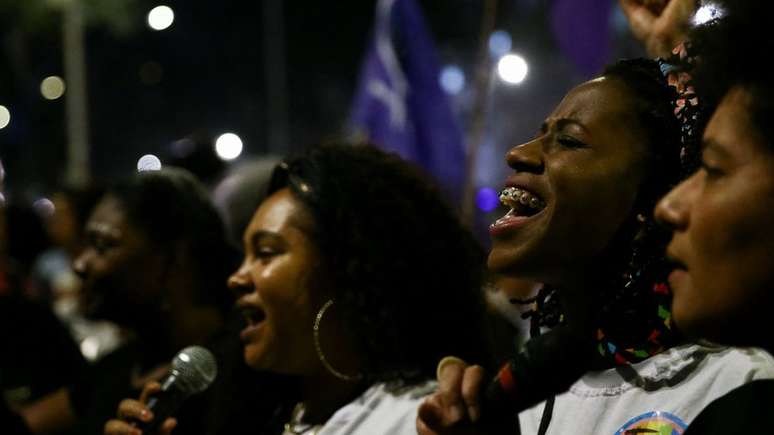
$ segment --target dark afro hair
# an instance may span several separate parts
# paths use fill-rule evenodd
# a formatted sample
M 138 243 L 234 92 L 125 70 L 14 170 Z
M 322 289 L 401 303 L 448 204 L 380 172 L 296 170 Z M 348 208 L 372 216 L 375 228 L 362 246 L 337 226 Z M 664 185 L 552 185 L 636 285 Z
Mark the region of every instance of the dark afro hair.
M 774 52 L 774 35 L 771 30 L 771 18 L 774 13 L 774 3 L 770 1 L 736 1 L 727 0 L 719 2 L 724 8 L 727 16 L 693 30 L 691 37 L 700 57 L 696 74 L 697 90 L 715 106 L 732 87 L 739 86 L 745 89 L 752 98 L 752 122 L 762 135 L 770 149 L 774 150 L 774 125 L 771 121 L 774 117 L 774 76 L 771 69 L 769 56 Z
M 115 184 L 107 190 L 106 194 L 118 199 L 131 223 L 139 230 L 143 232 L 162 249 L 173 250 L 182 244 L 188 251 L 195 264 L 192 271 L 200 283 L 194 296 L 198 304 L 215 304 L 224 312 L 230 308 L 233 302 L 225 287 L 226 278 L 238 265 L 238 253 L 227 241 L 224 226 L 203 185 L 189 172 L 180 168 L 166 167 L 162 170 L 140 172 Z
M 484 256 L 482 250 L 442 198 L 437 188 L 414 167 L 396 156 L 366 145 L 358 146 L 329 144 L 312 148 L 278 166 L 270 186 L 270 193 L 288 186 L 294 194 L 310 211 L 316 226 L 313 237 L 324 256 L 324 265 L 331 278 L 337 306 L 365 358 L 365 377 L 371 381 L 396 381 L 400 384 L 433 377 L 437 361 L 447 355 L 456 355 L 471 361 L 485 361 L 484 340 L 480 323 L 483 307 L 482 281 Z

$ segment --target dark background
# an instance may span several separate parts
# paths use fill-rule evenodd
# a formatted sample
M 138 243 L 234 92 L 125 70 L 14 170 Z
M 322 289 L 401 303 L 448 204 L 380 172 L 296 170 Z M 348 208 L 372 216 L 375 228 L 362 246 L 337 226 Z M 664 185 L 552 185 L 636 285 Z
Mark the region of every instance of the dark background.
M 145 24 L 148 11 L 160 3 L 146 0 L 90 0 L 87 5 L 100 5 L 88 17 L 85 42 L 88 76 L 91 172 L 99 180 L 134 171 L 138 157 L 147 153 L 168 155 L 174 142 L 187 137 L 204 143 L 227 130 L 239 134 L 245 145 L 240 161 L 269 153 L 284 154 L 305 145 L 334 138 L 344 132 L 360 64 L 369 40 L 374 12 L 375 0 L 283 1 L 284 53 L 286 60 L 288 139 L 282 143 L 271 143 L 266 99 L 264 1 L 171 0 L 164 2 L 175 10 L 175 23 L 165 31 L 153 31 Z M 40 80 L 50 75 L 64 76 L 61 14 L 47 5 L 56 0 L 0 0 L 0 103 L 12 111 L 11 125 L 0 131 L 0 155 L 7 174 L 5 190 L 30 198 L 44 194 L 63 180 L 66 160 L 65 99 L 46 101 L 39 92 Z M 487 137 L 481 148 L 476 180 L 477 185 L 499 188 L 506 170 L 501 158 L 507 148 L 533 135 L 542 120 L 568 89 L 588 77 L 559 50 L 550 21 L 553 0 L 499 0 L 496 27 L 512 34 L 513 49 L 529 60 L 530 73 L 520 86 L 507 86 L 495 79 L 487 108 Z M 468 127 L 475 93 L 471 86 L 477 56 L 483 1 L 472 0 L 419 0 L 443 64 L 457 63 L 466 73 L 466 88 L 450 99 L 464 126 Z M 607 57 L 612 59 L 643 54 L 630 36 L 622 15 L 615 4 L 609 18 L 611 48 Z

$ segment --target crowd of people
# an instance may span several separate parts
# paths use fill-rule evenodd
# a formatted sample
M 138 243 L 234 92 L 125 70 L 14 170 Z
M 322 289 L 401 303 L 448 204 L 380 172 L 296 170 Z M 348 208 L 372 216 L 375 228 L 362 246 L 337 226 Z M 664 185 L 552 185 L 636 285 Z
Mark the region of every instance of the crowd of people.
M 0 215 L 0 341 L 6 352 L 0 360 L 0 432 L 12 434 L 143 434 L 153 421 L 161 434 L 367 435 L 721 433 L 768 433 L 768 412 L 774 402 L 774 349 L 767 319 L 774 302 L 772 207 L 774 196 L 774 84 L 765 58 L 774 41 L 765 24 L 774 11 L 769 2 L 724 0 L 720 17 L 700 26 L 689 25 L 698 3 L 692 0 L 619 0 L 633 30 L 653 58 L 619 60 L 569 91 L 529 140 L 510 149 L 504 163 L 512 170 L 499 197 L 505 213 L 490 226 L 491 248 L 487 255 L 431 180 L 412 164 L 370 145 L 324 144 L 272 162 L 248 167 L 219 188 L 208 188 L 188 170 L 172 167 L 140 172 L 101 189 L 62 189 L 47 221 L 9 202 Z M 153 415 L 175 352 L 191 345 L 204 346 L 214 354 L 219 373 L 207 390 L 186 400 L 173 416 Z M 494 333 L 504 302 L 528 321 L 528 332 Z M 107 321 L 116 329 L 110 339 L 83 340 Z M 29 234 L 48 235 L 54 245 L 34 238 L 18 239 Z

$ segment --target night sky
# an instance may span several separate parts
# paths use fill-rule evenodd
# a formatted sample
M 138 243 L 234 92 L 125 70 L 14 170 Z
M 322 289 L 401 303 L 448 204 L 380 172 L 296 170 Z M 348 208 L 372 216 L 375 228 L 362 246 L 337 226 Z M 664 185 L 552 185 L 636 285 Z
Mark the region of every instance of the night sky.
M 160 2 L 144 0 L 111 0 L 126 7 L 110 19 L 91 19 L 86 31 L 92 175 L 102 180 L 133 171 L 140 154 L 169 155 L 173 143 L 186 137 L 205 142 L 226 131 L 236 132 L 244 140 L 243 160 L 269 153 L 282 154 L 322 140 L 332 140 L 343 133 L 360 66 L 370 35 L 376 0 L 283 1 L 287 92 L 288 139 L 280 144 L 270 143 L 265 70 L 263 1 L 170 0 L 163 3 L 175 9 L 175 23 L 167 30 L 155 32 L 146 25 L 146 13 Z M 13 115 L 10 125 L 0 131 L 0 155 L 7 173 L 6 188 L 32 195 L 42 194 L 63 180 L 66 142 L 63 99 L 45 101 L 39 90 L 41 80 L 50 75 L 63 76 L 60 14 L 54 11 L 35 10 L 22 13 L 23 2 L 46 4 L 30 0 L 0 0 L 0 104 L 8 107 Z M 568 88 L 587 78 L 558 48 L 549 20 L 552 1 L 540 0 L 500 0 L 496 27 L 510 32 L 515 49 L 531 62 L 528 79 L 519 87 L 494 86 L 488 107 L 487 137 L 482 149 L 477 181 L 481 185 L 500 185 L 506 171 L 501 158 L 508 146 L 530 137 Z M 457 63 L 467 75 L 467 87 L 451 100 L 464 125 L 469 123 L 474 92 L 470 89 L 481 23 L 481 0 L 420 0 L 443 64 Z M 642 54 L 614 13 L 610 16 L 611 33 L 610 59 Z

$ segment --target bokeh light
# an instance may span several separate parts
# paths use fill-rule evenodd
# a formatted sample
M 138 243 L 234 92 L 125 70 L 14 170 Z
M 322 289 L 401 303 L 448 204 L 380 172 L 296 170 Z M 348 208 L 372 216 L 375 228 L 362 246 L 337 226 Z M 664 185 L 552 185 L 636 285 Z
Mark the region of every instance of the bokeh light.
M 490 212 L 494 210 L 498 207 L 499 203 L 499 196 L 496 190 L 489 187 L 485 187 L 478 190 L 476 197 L 476 203 L 478 208 L 484 212 Z
M 463 90 L 466 82 L 465 75 L 461 68 L 455 65 L 448 65 L 443 67 L 440 73 L 439 82 L 442 89 L 449 94 L 455 95 Z
M 161 5 L 154 8 L 148 13 L 147 20 L 149 27 L 158 31 L 167 29 L 174 23 L 174 12 L 169 6 Z
M 139 172 L 148 171 L 152 171 L 161 170 L 162 166 L 161 160 L 156 156 L 152 154 L 148 154 L 141 156 L 137 163 L 137 169 Z
M 82 353 L 87 359 L 91 361 L 95 359 L 98 355 L 100 350 L 100 345 L 98 337 L 86 337 L 80 344 L 80 349 Z
M 54 214 L 55 210 L 55 206 L 53 202 L 49 199 L 42 196 L 33 202 L 33 208 L 40 217 L 46 218 L 50 217 Z
M 516 54 L 508 54 L 501 58 L 497 65 L 497 70 L 499 75 L 502 80 L 509 84 L 519 84 L 523 82 L 528 73 L 528 65 L 524 58 Z
M 716 4 L 712 3 L 706 3 L 698 9 L 693 18 L 693 25 L 699 26 L 718 18 L 722 17 L 724 15 L 724 11 L 722 7 Z
M 9 125 L 11 119 L 11 115 L 9 109 L 2 105 L 0 105 L 0 129 L 2 129 Z
M 64 95 L 66 88 L 64 80 L 58 76 L 49 76 L 42 81 L 40 87 L 40 91 L 43 97 L 48 100 L 55 100 L 60 98 Z
M 237 158 L 241 154 L 243 147 L 243 143 L 240 137 L 233 133 L 227 133 L 220 135 L 216 140 L 215 145 L 216 155 L 223 160 L 229 161 Z
M 512 44 L 512 38 L 508 32 L 501 30 L 497 30 L 490 35 L 488 43 L 489 51 L 492 58 L 498 59 L 507 54 L 511 50 Z

